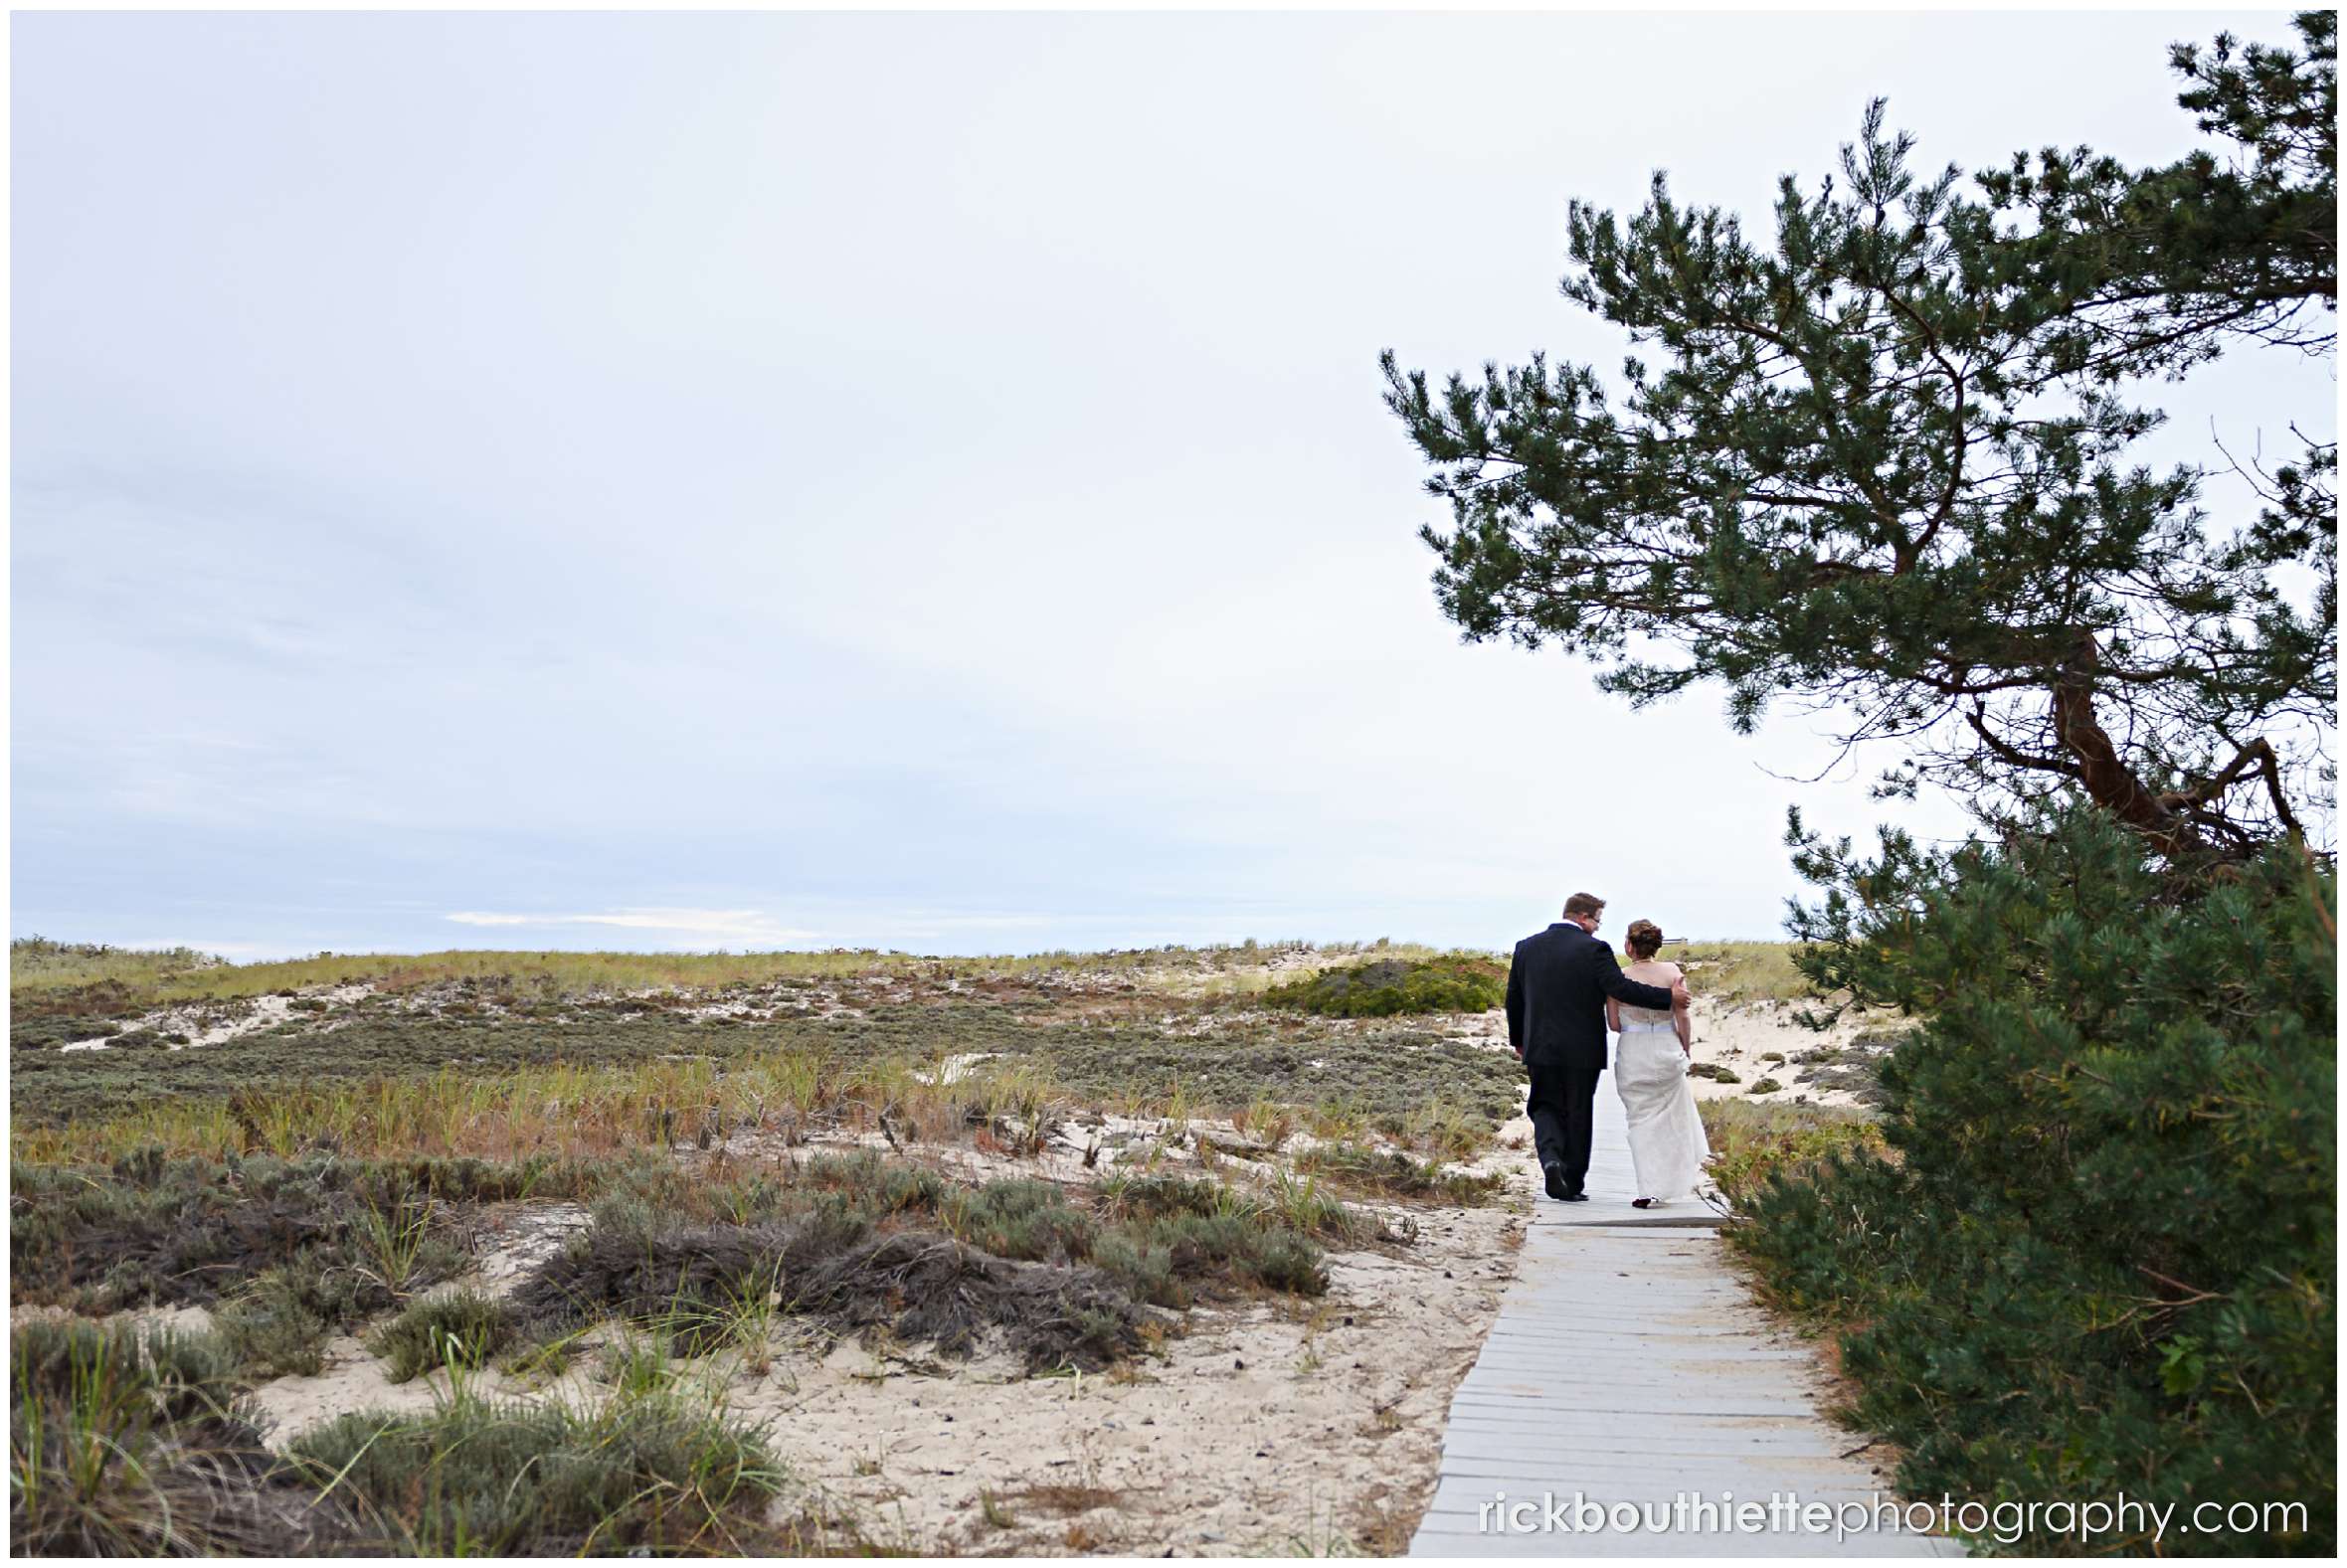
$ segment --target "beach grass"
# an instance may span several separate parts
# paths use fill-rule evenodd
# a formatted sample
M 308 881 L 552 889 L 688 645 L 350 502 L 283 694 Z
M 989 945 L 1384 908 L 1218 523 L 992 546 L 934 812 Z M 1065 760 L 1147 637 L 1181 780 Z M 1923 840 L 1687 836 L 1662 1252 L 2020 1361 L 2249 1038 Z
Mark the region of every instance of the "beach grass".
M 1737 1208 L 1779 1176 L 1797 1181 L 1838 1156 L 1863 1151 L 1880 1155 L 1887 1151 L 1878 1118 L 1862 1109 L 1793 1103 L 1761 1103 L 1739 1098 L 1700 1099 L 1697 1104 L 1714 1157 L 1708 1171 L 1728 1203 Z
M 1512 1060 L 1423 1024 L 1343 1025 L 1317 1020 L 1237 1021 L 1209 1014 L 1179 1033 L 1123 1024 L 1029 1022 L 1010 1005 L 957 1001 L 877 1007 L 855 1016 L 787 1016 L 753 1024 L 665 1014 L 619 1019 L 385 1012 L 311 1015 L 219 1045 L 182 1050 L 60 1051 L 50 1046 L 12 1046 L 12 1124 L 18 1159 L 109 1158 L 151 1145 L 171 1154 L 292 1151 L 324 1142 L 351 1152 L 508 1156 L 525 1149 L 583 1156 L 628 1147 L 699 1144 L 747 1129 L 831 1125 L 877 1132 L 884 1117 L 912 1136 L 958 1134 L 968 1118 L 1062 1119 L 1080 1109 L 1165 1117 L 1230 1114 L 1273 1103 L 1318 1126 L 1370 1128 L 1407 1142 L 1457 1147 L 1463 1127 L 1489 1132 L 1509 1114 L 1518 1091 Z M 955 1057 L 984 1058 L 949 1084 L 942 1065 Z
M 668 989 L 708 990 L 809 979 L 886 978 L 967 979 L 981 976 L 1123 975 L 1180 994 L 1246 993 L 1276 981 L 1271 964 L 1333 966 L 1370 955 L 1423 958 L 1436 950 L 1389 942 L 1320 945 L 1299 940 L 1196 947 L 1172 946 L 1089 953 L 1054 951 L 1023 955 L 936 957 L 873 949 L 751 953 L 650 953 L 500 950 L 452 950 L 420 954 L 327 954 L 271 961 L 232 963 L 187 949 L 143 951 L 30 938 L 11 943 L 11 991 L 33 993 L 103 985 L 123 987 L 149 1007 L 194 1001 L 240 1000 L 278 992 L 365 983 L 396 992 L 451 981 L 493 981 L 573 995 Z
M 1730 1004 L 1764 1001 L 1796 1001 L 1817 999 L 1817 992 L 1794 965 L 1795 944 L 1776 942 L 1691 940 L 1683 945 L 1667 945 L 1660 957 L 1683 966 L 1692 992 L 1714 1001 Z

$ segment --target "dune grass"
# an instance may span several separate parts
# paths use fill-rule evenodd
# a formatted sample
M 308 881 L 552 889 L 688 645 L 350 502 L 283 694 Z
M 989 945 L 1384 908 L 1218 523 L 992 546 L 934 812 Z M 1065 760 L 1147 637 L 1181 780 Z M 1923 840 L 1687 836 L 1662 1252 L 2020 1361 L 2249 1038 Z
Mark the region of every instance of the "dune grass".
M 1241 1292 L 1318 1296 L 1328 1287 L 1321 1244 L 1390 1240 L 1381 1223 L 1346 1205 L 1310 1175 L 1238 1180 L 1114 1173 L 1089 1189 L 1018 1176 L 970 1181 L 904 1156 L 865 1152 L 680 1160 L 660 1153 L 575 1161 L 368 1160 L 315 1152 L 297 1158 L 128 1159 L 109 1167 L 17 1167 L 11 1297 L 98 1313 L 137 1307 L 220 1304 L 219 1336 L 248 1375 L 315 1371 L 325 1337 L 362 1328 L 395 1382 L 442 1367 L 471 1368 L 607 1318 L 636 1324 L 691 1356 L 729 1342 L 754 1350 L 778 1313 L 801 1313 L 965 1352 L 985 1334 L 1003 1334 L 1039 1370 L 1067 1363 L 1097 1369 L 1136 1351 L 1151 1335 L 1149 1308 L 1178 1308 Z M 593 1204 L 591 1227 L 523 1283 L 509 1304 L 429 1287 L 464 1272 L 482 1208 L 524 1194 Z
M 33 1320 L 11 1329 L 11 1548 L 29 1556 L 588 1555 L 793 1555 L 810 1545 L 795 1528 L 769 1523 L 767 1504 L 786 1480 L 763 1431 L 672 1389 L 586 1401 L 491 1402 L 460 1380 L 428 1411 L 347 1413 L 271 1455 L 242 1409 L 232 1354 L 218 1338 L 72 1320 Z
M 1463 1129 L 1486 1138 L 1520 1097 L 1516 1065 L 1504 1055 L 1412 1025 L 1222 1028 L 1177 1035 L 1141 1027 L 1027 1023 L 1006 1006 L 961 1004 L 879 1008 L 860 1018 L 793 1019 L 742 1027 L 660 1020 L 562 1023 L 418 1017 L 359 1018 L 328 1029 L 306 1022 L 246 1037 L 229 1046 L 177 1051 L 12 1051 L 13 1149 L 21 1161 L 109 1159 L 151 1146 L 172 1155 L 265 1152 L 285 1155 L 321 1143 L 359 1154 L 591 1155 L 629 1147 L 708 1144 L 742 1130 L 832 1126 L 877 1132 L 883 1119 L 917 1136 L 960 1136 L 965 1124 L 1004 1117 L 1036 1128 L 1079 1107 L 1163 1117 L 1238 1113 L 1270 1102 L 1337 1135 L 1373 1129 L 1409 1143 L 1462 1151 Z M 947 1085 L 941 1062 L 963 1052 L 992 1058 Z
M 12 988 L 76 986 L 100 983 L 149 984 L 189 971 L 224 965 L 225 959 L 184 947 L 159 950 L 124 949 L 101 944 L 63 943 L 36 936 L 13 940 L 10 945 L 10 981 Z
M 30 938 L 11 943 L 11 990 L 28 993 L 106 985 L 130 988 L 146 1006 L 244 999 L 283 991 L 366 982 L 392 991 L 461 980 L 509 982 L 574 994 L 671 989 L 706 989 L 863 976 L 950 979 L 986 976 L 1124 975 L 1174 991 L 1255 988 L 1270 982 L 1266 965 L 1324 955 L 1332 964 L 1368 954 L 1425 958 L 1434 950 L 1388 943 L 1320 945 L 1295 941 L 1077 953 L 1057 950 L 1027 955 L 937 957 L 868 949 L 797 952 L 664 954 L 507 950 L 451 950 L 422 954 L 325 954 L 290 959 L 234 964 L 187 949 L 140 951 Z
M 1378 1196 L 1438 1201 L 1449 1205 L 1470 1206 L 1493 1201 L 1507 1184 L 1505 1173 L 1469 1174 L 1446 1169 L 1440 1160 L 1420 1160 L 1399 1149 L 1373 1149 L 1342 1141 L 1318 1142 L 1296 1155 L 1295 1170 L 1329 1182 L 1339 1190 Z
M 10 1542 L 12 1553 L 35 1557 L 305 1555 L 335 1538 L 335 1510 L 320 1507 L 314 1490 L 278 1486 L 272 1462 L 238 1404 L 233 1355 L 213 1337 L 72 1320 L 34 1319 L 11 1326 Z
M 511 1347 L 519 1336 L 513 1313 L 502 1304 L 475 1291 L 463 1290 L 417 1301 L 370 1336 L 366 1348 L 387 1362 L 386 1378 L 396 1384 L 440 1368 L 476 1369 L 486 1365 L 497 1353 Z
M 1702 1099 L 1697 1103 L 1715 1158 L 1708 1170 L 1724 1198 L 1737 1209 L 1779 1175 L 1796 1180 L 1842 1153 L 1862 1151 L 1882 1153 L 1887 1149 L 1878 1120 L 1866 1111 L 1849 1108 L 1779 1103 L 1759 1103 L 1741 1099 Z
M 322 1489 L 331 1483 L 350 1499 L 374 1540 L 393 1552 L 424 1556 L 765 1555 L 779 1546 L 765 1508 L 786 1478 L 761 1431 L 667 1392 L 589 1405 L 552 1400 L 503 1404 L 466 1391 L 422 1414 L 352 1413 L 296 1440 L 288 1449 L 287 1466 Z
M 29 1556 L 592 1555 L 794 1555 L 812 1545 L 798 1529 L 769 1522 L 768 1504 L 786 1479 L 762 1431 L 673 1389 L 588 1401 L 493 1402 L 462 1381 L 424 1412 L 350 1412 L 271 1455 L 242 1409 L 229 1353 L 216 1338 L 78 1321 L 31 1321 L 11 1329 L 11 1548 Z M 854 1550 L 861 1541 L 844 1535 L 827 1544 Z
M 1731 1004 L 1758 1001 L 1796 1001 L 1816 998 L 1816 992 L 1794 966 L 1795 945 L 1787 943 L 1691 940 L 1687 944 L 1666 946 L 1660 957 L 1683 966 L 1692 991 L 1710 1000 Z
M 11 1304 L 19 1310 L 11 1532 L 20 1549 L 95 1554 L 788 1553 L 869 1548 L 851 1522 L 769 1518 L 779 1477 L 760 1435 L 686 1402 L 679 1358 L 725 1353 L 754 1368 L 788 1342 L 784 1317 L 953 1353 L 998 1342 L 1037 1372 L 1107 1369 L 1150 1354 L 1205 1300 L 1312 1298 L 1329 1289 L 1326 1250 L 1408 1240 L 1348 1200 L 1475 1202 L 1439 1163 L 1479 1152 L 1520 1095 L 1514 1062 L 1432 1025 L 1265 1016 L 1245 1003 L 1280 976 L 1380 951 L 1243 947 L 944 960 L 880 954 L 663 956 L 458 953 L 220 965 L 201 957 L 20 943 L 13 948 Z M 395 1379 L 430 1378 L 433 1410 L 350 1415 L 271 1456 L 240 1413 L 239 1391 L 264 1377 L 316 1374 L 333 1335 L 360 1334 Z M 501 1301 L 449 1288 L 517 1204 L 587 1204 L 593 1220 Z M 1124 1163 L 1089 1184 L 967 1175 L 931 1150 L 995 1159 L 1113 1136 Z M 212 1308 L 215 1332 L 159 1348 L 125 1325 L 22 1323 L 35 1307 L 94 1312 L 189 1305 Z M 294 991 L 291 1018 L 222 1043 L 173 1051 L 169 1035 L 252 1014 L 251 998 Z M 1321 1140 L 1315 1169 L 1255 1157 L 1304 1131 Z M 525 1405 L 482 1398 L 489 1366 L 540 1391 Z M 1247 1162 L 1223 1159 L 1198 1122 L 1230 1120 Z M 809 1138 L 885 1141 L 891 1152 L 810 1152 Z M 218 1005 L 182 1022 L 144 1016 L 178 1001 Z M 1157 1167 L 1176 1144 L 1198 1156 L 1183 1176 Z M 360 980 L 374 995 L 330 997 L 321 988 Z M 714 1001 L 764 1016 L 702 1017 Z M 106 1051 L 56 1050 L 97 1036 Z

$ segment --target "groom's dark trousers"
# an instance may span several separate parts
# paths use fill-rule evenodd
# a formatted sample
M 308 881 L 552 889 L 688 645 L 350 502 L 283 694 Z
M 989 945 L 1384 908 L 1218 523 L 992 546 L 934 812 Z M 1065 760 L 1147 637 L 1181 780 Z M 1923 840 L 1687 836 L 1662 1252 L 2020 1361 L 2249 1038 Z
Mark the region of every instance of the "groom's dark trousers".
M 1534 1123 L 1535 1153 L 1542 1166 L 1561 1165 L 1566 1190 L 1580 1192 L 1589 1165 L 1594 1095 L 1607 1058 L 1604 999 L 1661 1010 L 1671 1007 L 1671 990 L 1635 981 L 1622 974 L 1610 948 L 1573 922 L 1561 922 L 1517 944 L 1508 981 L 1507 1012 L 1511 1045 L 1531 1072 L 1528 1114 Z
M 1568 1190 L 1582 1189 L 1591 1155 L 1594 1096 L 1602 1073 L 1597 1069 L 1532 1067 L 1528 1112 L 1534 1126 L 1535 1154 L 1541 1166 L 1562 1165 Z

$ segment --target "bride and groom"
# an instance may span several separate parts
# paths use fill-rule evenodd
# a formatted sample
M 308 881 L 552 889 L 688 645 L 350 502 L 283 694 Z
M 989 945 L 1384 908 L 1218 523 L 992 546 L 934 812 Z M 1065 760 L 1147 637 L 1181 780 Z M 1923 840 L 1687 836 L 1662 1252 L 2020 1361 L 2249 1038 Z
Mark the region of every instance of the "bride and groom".
M 1606 944 L 1596 938 L 1606 901 L 1578 892 L 1565 902 L 1562 921 L 1517 944 L 1508 979 L 1506 1007 L 1511 1045 L 1530 1070 L 1529 1110 L 1547 1196 L 1568 1202 L 1586 1201 L 1595 1091 L 1607 1064 L 1608 1025 L 1622 1036 L 1615 1064 L 1616 1086 L 1625 1112 L 1641 1209 L 1694 1192 L 1710 1150 L 1687 1077 L 1689 993 L 1679 967 L 1656 959 L 1663 934 L 1650 922 L 1635 922 L 1626 937 L 1633 962 L 1625 972 Z

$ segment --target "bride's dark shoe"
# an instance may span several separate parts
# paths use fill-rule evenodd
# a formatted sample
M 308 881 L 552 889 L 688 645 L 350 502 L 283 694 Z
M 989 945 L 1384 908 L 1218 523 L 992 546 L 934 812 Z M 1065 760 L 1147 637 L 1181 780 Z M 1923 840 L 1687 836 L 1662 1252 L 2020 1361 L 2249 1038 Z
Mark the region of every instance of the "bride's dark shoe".
M 1639 1209 L 1646 1209 L 1658 1205 L 1659 1200 L 1643 1197 L 1632 1200 L 1632 1207 Z

